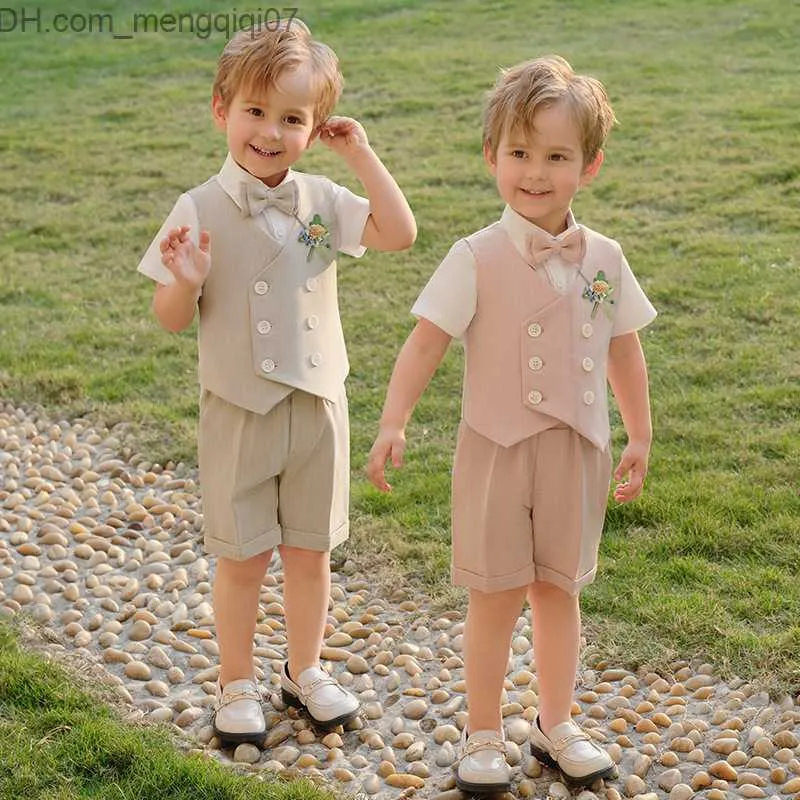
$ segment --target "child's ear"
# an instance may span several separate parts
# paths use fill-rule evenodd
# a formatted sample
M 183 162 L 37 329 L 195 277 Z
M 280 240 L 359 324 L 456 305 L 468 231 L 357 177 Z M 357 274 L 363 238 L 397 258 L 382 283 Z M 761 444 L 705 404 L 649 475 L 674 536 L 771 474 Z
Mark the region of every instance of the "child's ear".
M 604 160 L 604 154 L 602 150 L 600 150 L 592 162 L 586 166 L 583 172 L 580 183 L 581 187 L 588 186 L 598 174 Z
M 493 176 L 496 175 L 496 169 L 497 165 L 496 156 L 492 151 L 491 143 L 487 141 L 483 145 L 483 154 L 484 160 L 488 167 L 490 172 Z
M 225 131 L 227 126 L 227 109 L 223 99 L 219 96 L 214 96 L 212 99 L 212 115 L 216 125 L 220 130 Z

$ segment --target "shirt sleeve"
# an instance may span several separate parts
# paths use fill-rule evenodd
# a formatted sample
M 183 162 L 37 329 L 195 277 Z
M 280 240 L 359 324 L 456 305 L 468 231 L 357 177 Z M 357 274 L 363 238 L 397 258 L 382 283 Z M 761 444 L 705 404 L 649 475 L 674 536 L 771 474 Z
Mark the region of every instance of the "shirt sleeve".
M 453 246 L 434 272 L 413 306 L 411 313 L 418 318 L 427 319 L 454 338 L 460 338 L 465 333 L 475 314 L 477 305 L 476 274 L 475 261 L 471 250 L 465 240 L 459 240 Z
M 334 205 L 339 236 L 337 250 L 355 257 L 361 257 L 367 249 L 361 245 L 365 225 L 370 212 L 369 200 L 354 193 L 343 186 L 333 183 L 334 193 Z
M 634 275 L 623 254 L 621 260 L 619 299 L 615 311 L 612 336 L 617 336 L 639 330 L 653 321 L 658 313 L 647 297 Z
M 190 227 L 190 237 L 196 246 L 199 242 L 199 220 L 197 210 L 194 202 L 188 193 L 183 193 L 178 199 L 175 205 L 146 251 L 137 268 L 139 272 L 163 285 L 168 285 L 174 282 L 174 276 L 161 262 L 160 243 L 170 229 L 186 226 Z

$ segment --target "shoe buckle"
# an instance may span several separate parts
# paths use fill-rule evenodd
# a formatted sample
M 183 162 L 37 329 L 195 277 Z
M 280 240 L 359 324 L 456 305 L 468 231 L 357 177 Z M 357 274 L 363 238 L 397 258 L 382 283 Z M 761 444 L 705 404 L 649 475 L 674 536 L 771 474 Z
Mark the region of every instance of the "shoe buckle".
M 261 693 L 256 689 L 242 689 L 231 691 L 224 693 L 216 705 L 216 711 L 241 700 L 252 700 L 260 703 L 263 699 Z
M 577 741 L 591 741 L 591 736 L 582 731 L 565 736 L 555 742 L 551 742 L 551 746 L 553 750 L 554 755 L 557 760 L 566 748 Z
M 335 686 L 336 688 L 340 688 L 337 682 L 331 677 L 321 677 L 315 679 L 304 687 L 298 685 L 300 698 L 305 705 L 307 705 L 313 694 L 319 689 L 325 686 Z
M 458 759 L 459 762 L 468 756 L 480 751 L 489 750 L 497 751 L 505 757 L 505 743 L 499 739 L 489 739 L 470 742 L 468 741 Z

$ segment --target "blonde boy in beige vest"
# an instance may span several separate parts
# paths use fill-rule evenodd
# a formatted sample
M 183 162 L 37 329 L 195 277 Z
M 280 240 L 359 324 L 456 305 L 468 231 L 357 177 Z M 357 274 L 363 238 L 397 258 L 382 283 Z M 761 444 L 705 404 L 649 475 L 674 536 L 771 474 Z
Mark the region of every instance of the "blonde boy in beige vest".
M 616 242 L 576 223 L 571 210 L 572 198 L 597 175 L 603 160 L 602 146 L 615 118 L 601 83 L 575 73 L 562 58 L 550 57 L 524 63 L 502 73 L 489 99 L 484 119 L 484 156 L 506 207 L 500 220 L 455 244 L 412 308 L 419 321 L 398 356 L 388 389 L 378 436 L 369 456 L 368 477 L 386 492 L 385 463 L 401 467 L 405 443 L 405 428 L 414 407 L 454 336 L 464 340 L 466 361 L 462 415 L 453 469 L 453 582 L 470 588 L 464 650 L 468 711 L 457 774 L 458 788 L 475 794 L 509 790 L 511 773 L 505 760 L 500 702 L 512 633 L 525 597 L 532 606 L 539 707 L 530 745 L 537 758 L 560 769 L 571 783 L 587 785 L 614 772 L 611 758 L 571 720 L 570 712 L 579 652 L 579 589 L 593 579 L 611 476 L 606 381 L 612 386 L 629 439 L 615 470 L 615 500 L 626 503 L 639 495 L 647 469 L 651 432 L 646 366 L 637 331 L 656 316 Z
M 329 551 L 348 537 L 349 449 L 347 403 L 344 388 L 348 365 L 337 302 L 335 257 L 338 250 L 359 257 L 367 247 L 397 251 L 411 246 L 416 236 L 415 220 L 399 187 L 370 146 L 362 126 L 353 119 L 330 116 L 343 88 L 335 53 L 312 38 L 306 26 L 296 19 L 276 29 L 243 30 L 228 43 L 220 58 L 212 95 L 213 119 L 226 136 L 229 153 L 220 173 L 181 196 L 138 268 L 157 283 L 153 306 L 162 327 L 175 332 L 189 326 L 199 305 L 199 376 L 202 389 L 198 446 L 205 521 L 205 548 L 218 556 L 212 594 L 221 662 L 214 728 L 224 743 L 262 742 L 266 729 L 253 662 L 253 643 L 261 584 L 275 546 L 281 554 L 288 655 L 280 676 L 284 702 L 304 708 L 316 723 L 329 729 L 357 715 L 359 702 L 319 666 L 330 588 Z M 367 200 L 323 177 L 293 171 L 294 164 L 317 138 L 343 158 L 365 189 Z

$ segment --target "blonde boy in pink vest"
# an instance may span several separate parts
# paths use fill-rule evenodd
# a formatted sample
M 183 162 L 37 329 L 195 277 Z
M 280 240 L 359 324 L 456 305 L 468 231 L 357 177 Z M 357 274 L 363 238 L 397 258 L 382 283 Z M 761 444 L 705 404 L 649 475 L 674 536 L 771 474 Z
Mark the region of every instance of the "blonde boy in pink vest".
M 611 758 L 569 717 L 580 648 L 579 590 L 593 579 L 611 476 L 606 381 L 612 386 L 629 439 L 614 473 L 616 502 L 628 502 L 639 496 L 647 469 L 651 432 L 646 366 L 637 332 L 656 316 L 616 242 L 576 223 L 570 207 L 575 194 L 595 178 L 603 161 L 602 146 L 615 118 L 600 82 L 574 73 L 565 60 L 553 56 L 521 64 L 502 73 L 487 102 L 483 135 L 484 157 L 506 207 L 499 221 L 455 243 L 412 308 L 419 321 L 400 352 L 389 384 L 379 432 L 369 457 L 368 477 L 380 490 L 390 490 L 384 475 L 386 461 L 402 466 L 406 423 L 453 337 L 463 338 L 466 359 L 462 415 L 453 467 L 453 582 L 470 588 L 464 647 L 468 713 L 457 771 L 458 788 L 475 794 L 510 790 L 510 770 L 505 760 L 500 704 L 512 633 L 525 597 L 531 602 L 539 696 L 538 717 L 532 727 L 531 749 L 537 758 L 559 768 L 571 783 L 587 785 L 614 772 Z
M 416 237 L 415 221 L 401 190 L 369 144 L 363 127 L 353 119 L 330 116 L 343 86 L 336 56 L 327 46 L 313 39 L 304 23 L 294 19 L 285 26 L 240 31 L 227 45 L 220 58 L 212 95 L 213 119 L 226 136 L 229 153 L 220 173 L 181 196 L 138 267 L 157 283 L 153 308 L 163 328 L 176 332 L 189 326 L 199 305 L 199 375 L 202 388 L 198 444 L 207 551 L 218 555 L 213 593 L 220 666 L 214 729 L 224 743 L 261 742 L 266 732 L 254 662 L 253 643 L 262 581 L 274 547 L 279 549 L 284 573 L 283 594 L 289 654 L 279 676 L 284 702 L 305 709 L 319 727 L 332 728 L 356 716 L 360 702 L 320 667 L 320 652 L 327 615 L 330 585 L 329 551 L 348 536 L 349 447 L 347 405 L 344 384 L 348 366 L 336 295 L 336 252 L 360 256 L 366 247 L 396 251 L 410 246 Z M 344 160 L 364 187 L 365 199 L 321 176 L 295 172 L 292 166 L 317 138 Z

